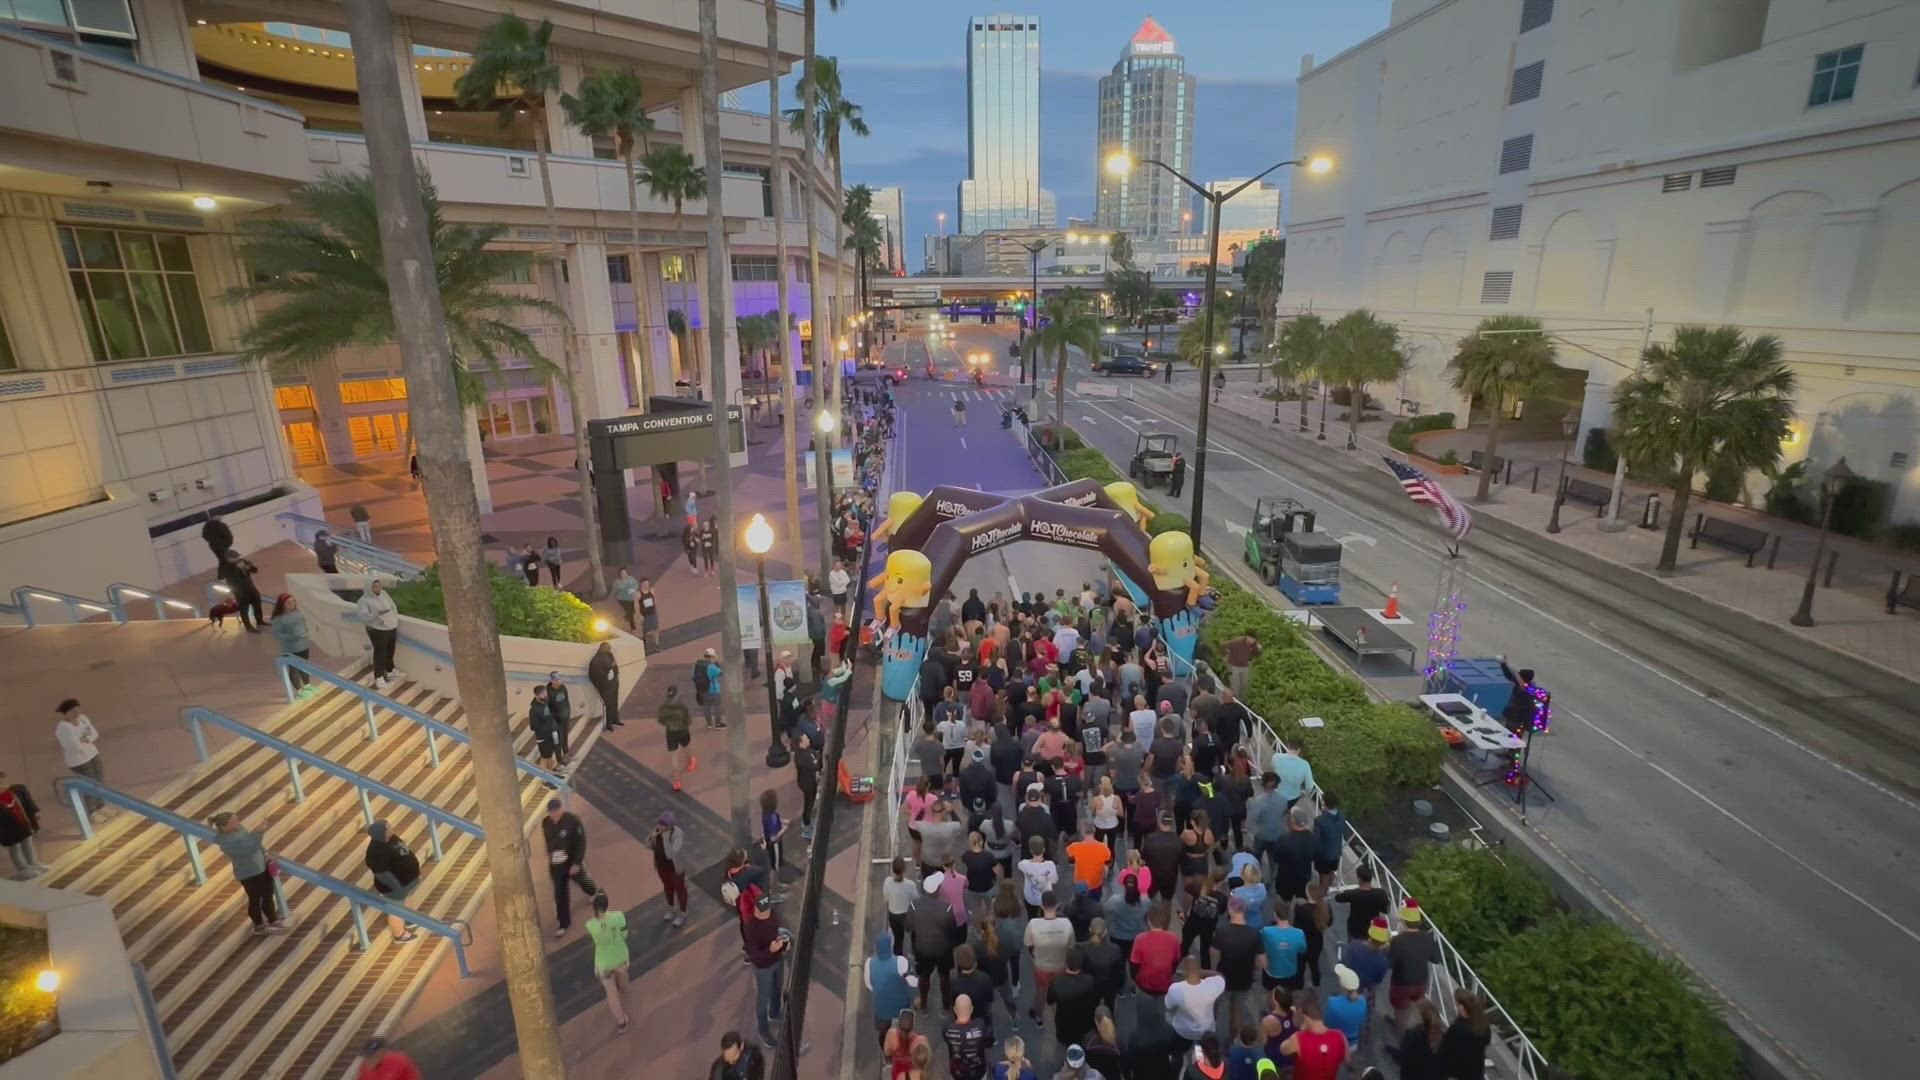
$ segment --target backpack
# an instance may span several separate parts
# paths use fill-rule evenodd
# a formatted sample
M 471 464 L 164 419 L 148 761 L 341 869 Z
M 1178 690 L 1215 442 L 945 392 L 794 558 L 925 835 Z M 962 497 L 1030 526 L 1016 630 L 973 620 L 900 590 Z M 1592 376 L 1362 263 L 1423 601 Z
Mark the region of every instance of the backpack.
M 392 860 L 390 873 L 404 886 L 410 885 L 420 877 L 420 864 L 417 856 L 402 842 L 396 840 L 391 843 Z
M 691 679 L 695 694 L 696 704 L 703 704 L 709 691 L 708 662 L 703 658 L 694 663 L 692 670 Z

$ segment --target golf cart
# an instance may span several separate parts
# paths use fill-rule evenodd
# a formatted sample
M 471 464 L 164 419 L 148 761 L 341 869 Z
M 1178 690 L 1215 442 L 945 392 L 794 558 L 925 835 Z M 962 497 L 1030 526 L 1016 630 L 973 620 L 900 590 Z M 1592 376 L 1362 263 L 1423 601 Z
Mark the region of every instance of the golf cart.
M 1262 582 L 1277 585 L 1279 575 L 1283 545 L 1287 535 L 1294 532 L 1312 533 L 1316 515 L 1292 498 L 1264 497 L 1257 499 L 1252 527 L 1246 535 L 1244 558 L 1248 566 L 1254 569 Z
M 1164 486 L 1169 482 L 1173 466 L 1173 459 L 1177 451 L 1177 437 L 1171 433 L 1142 433 L 1137 436 L 1135 451 L 1128 466 L 1128 476 L 1142 487 L 1151 488 L 1158 484 Z

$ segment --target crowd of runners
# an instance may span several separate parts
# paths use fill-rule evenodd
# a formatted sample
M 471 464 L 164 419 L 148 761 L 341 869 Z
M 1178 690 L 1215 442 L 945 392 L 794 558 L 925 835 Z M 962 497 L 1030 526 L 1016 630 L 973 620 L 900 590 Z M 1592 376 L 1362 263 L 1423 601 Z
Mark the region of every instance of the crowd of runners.
M 919 775 L 901 801 L 910 854 L 895 858 L 881 890 L 888 922 L 864 968 L 874 1034 L 888 1077 L 1171 1080 L 1332 1080 L 1339 1076 L 1398 1075 L 1409 1080 L 1480 1079 L 1490 1031 L 1479 1001 L 1464 993 L 1448 1004 L 1429 1001 L 1429 970 L 1439 953 L 1415 900 L 1395 908 L 1365 867 L 1342 863 L 1348 830 L 1335 793 L 1317 787 L 1310 763 L 1289 746 L 1255 761 L 1251 713 L 1241 701 L 1259 642 L 1245 637 L 1225 644 L 1222 675 L 1204 665 L 1176 674 L 1149 621 L 1110 581 L 1091 581 L 1074 593 L 947 597 L 931 615 L 934 648 L 919 673 L 923 727 L 904 734 Z

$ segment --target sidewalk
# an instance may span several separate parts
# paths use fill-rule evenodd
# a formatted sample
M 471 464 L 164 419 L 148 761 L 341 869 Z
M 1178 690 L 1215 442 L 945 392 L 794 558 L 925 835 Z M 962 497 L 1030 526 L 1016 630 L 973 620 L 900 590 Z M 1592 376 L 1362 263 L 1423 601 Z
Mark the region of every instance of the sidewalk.
M 1521 442 L 1498 447 L 1501 457 L 1512 457 L 1511 484 L 1493 484 L 1488 504 L 1474 503 L 1478 474 L 1435 477 L 1473 511 L 1525 531 L 1531 543 L 1559 543 L 1623 569 L 1636 571 L 1705 601 L 1775 626 L 1908 679 L 1920 679 L 1913 660 L 1920 655 L 1920 617 L 1907 610 L 1888 616 L 1883 599 L 1894 570 L 1920 573 L 1920 557 L 1908 557 L 1850 538 L 1828 534 L 1826 550 L 1839 556 L 1831 587 L 1816 588 L 1813 628 L 1794 627 L 1786 620 L 1797 608 L 1819 531 L 1739 507 L 1693 498 L 1687 510 L 1691 529 L 1693 514 L 1704 513 L 1781 537 L 1774 568 L 1767 570 L 1768 548 L 1747 569 L 1744 555 L 1708 546 L 1680 548 L 1676 571 L 1656 572 L 1672 492 L 1661 489 L 1661 529 L 1602 532 L 1592 506 L 1576 502 L 1562 505 L 1559 534 L 1547 534 L 1561 446 L 1553 443 Z M 1270 425 L 1274 405 L 1232 383 L 1215 407 Z M 1483 429 L 1439 433 L 1422 440 L 1422 452 L 1433 456 L 1452 448 L 1462 459 L 1485 445 Z M 1627 480 L 1620 517 L 1632 525 L 1639 523 L 1652 488 Z M 1298 402 L 1281 402 L 1281 433 L 1312 439 L 1318 423 L 1318 400 L 1309 407 L 1309 435 L 1298 436 Z M 1384 443 L 1390 421 L 1378 420 L 1360 424 L 1362 451 L 1393 453 Z M 1344 446 L 1347 428 L 1336 404 L 1329 409 L 1327 443 Z M 1567 475 L 1610 487 L 1613 476 L 1570 463 Z

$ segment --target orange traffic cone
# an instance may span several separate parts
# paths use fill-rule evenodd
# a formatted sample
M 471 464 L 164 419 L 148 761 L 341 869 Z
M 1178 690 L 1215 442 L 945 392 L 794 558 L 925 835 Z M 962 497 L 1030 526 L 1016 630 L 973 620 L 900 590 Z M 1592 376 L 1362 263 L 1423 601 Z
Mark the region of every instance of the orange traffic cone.
M 1388 620 L 1394 620 L 1400 618 L 1398 589 L 1397 581 L 1391 585 L 1384 613 L 1384 617 Z

